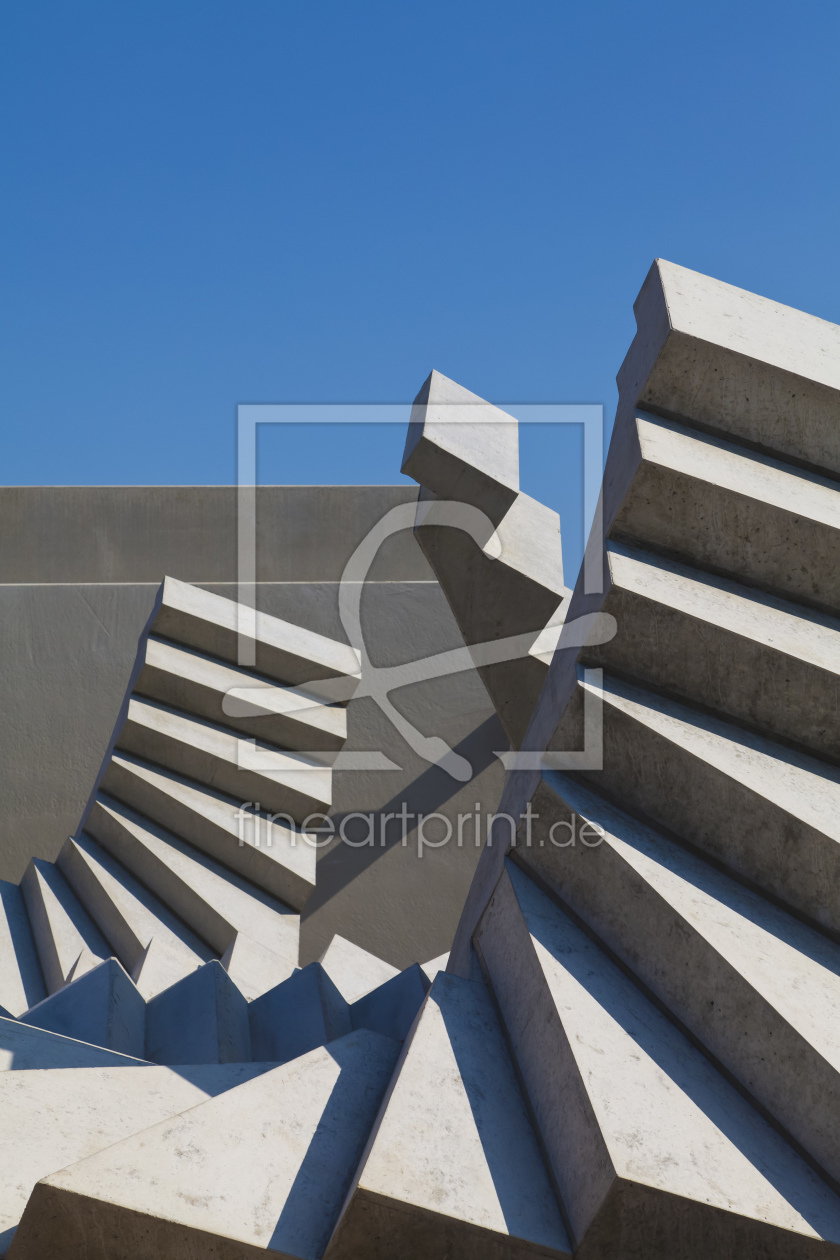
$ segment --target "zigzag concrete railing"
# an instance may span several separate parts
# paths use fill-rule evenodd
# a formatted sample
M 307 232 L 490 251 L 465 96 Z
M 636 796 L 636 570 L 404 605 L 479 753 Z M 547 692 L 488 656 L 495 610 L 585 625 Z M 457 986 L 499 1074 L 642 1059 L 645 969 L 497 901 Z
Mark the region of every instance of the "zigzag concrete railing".
M 214 958 L 153 997 L 168 1028 L 167 995 L 205 974 L 217 1045 L 245 1034 L 240 1011 L 263 1013 L 249 1028 L 252 1054 L 269 1062 L 182 1067 L 177 1073 L 6 1019 L 8 1099 L 37 1152 L 18 1176 L 21 1206 L 37 1178 L 10 1254 L 12 1260 L 186 1257 L 404 1260 L 509 1260 L 577 1256 L 587 1260 L 809 1260 L 840 1255 L 840 987 L 838 687 L 840 683 L 840 329 L 666 263 L 655 264 L 636 305 L 639 332 L 620 375 L 620 403 L 587 570 L 603 568 L 602 594 L 575 587 L 555 654 L 523 739 L 509 675 L 485 676 L 520 751 L 499 809 L 537 817 L 510 848 L 500 837 L 484 851 L 447 968 L 423 999 L 402 972 L 377 988 L 377 962 L 338 942 L 322 968 L 305 968 L 249 1002 Z M 459 548 L 447 558 L 444 529 L 431 543 L 444 585 L 484 570 L 460 616 L 468 640 L 500 578 Z M 585 692 L 602 704 L 604 755 L 573 774 L 550 769 L 551 754 L 582 748 Z M 506 455 L 461 461 L 503 486 L 496 518 L 486 476 L 480 508 L 501 526 L 519 487 L 505 468 Z M 415 428 L 408 446 L 430 458 L 420 480 L 450 499 L 452 464 Z M 196 924 L 170 960 L 149 967 L 147 981 L 211 943 Z M 617 635 L 577 645 L 582 616 L 615 616 Z M 225 908 L 228 938 L 272 946 Z M 351 1031 L 335 991 L 341 958 L 357 989 L 338 994 L 354 1011 Z M 159 724 L 133 716 L 136 740 L 163 739 Z M 431 378 L 418 408 L 451 388 Z M 82 986 L 114 964 L 100 963 L 68 987 Z M 58 1142 L 45 1177 L 46 1132 Z M 77 1136 L 100 1125 L 92 1151 Z M 149 750 L 114 752 L 130 765 Z M 32 1122 L 41 1109 L 56 1117 L 47 1127 Z M 254 982 L 250 961 L 239 982 Z

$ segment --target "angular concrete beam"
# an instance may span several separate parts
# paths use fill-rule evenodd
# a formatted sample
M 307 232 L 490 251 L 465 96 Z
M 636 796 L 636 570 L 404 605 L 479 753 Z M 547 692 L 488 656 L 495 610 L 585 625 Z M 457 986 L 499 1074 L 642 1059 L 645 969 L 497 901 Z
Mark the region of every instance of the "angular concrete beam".
M 392 1072 L 399 1046 L 369 1032 L 357 1032 L 187 1111 L 41 1181 L 30 1198 L 14 1246 L 14 1260 L 43 1260 L 44 1255 L 61 1255 L 67 1260 L 90 1260 L 90 1239 L 108 1237 L 108 1245 L 138 1260 L 158 1260 L 161 1255 L 208 1256 L 211 1249 L 228 1260 L 264 1255 L 315 1260 L 323 1255 Z
M 327 1254 L 328 1260 L 391 1260 L 423 1260 L 444 1255 L 466 1260 L 506 1260 L 571 1255 L 571 1248 L 493 1007 L 484 985 L 442 975 L 435 982 L 413 1034 Z
M 432 371 L 413 402 L 401 471 L 443 498 L 480 508 L 496 526 L 512 505 L 519 491 L 518 425 L 515 419 L 436 371 Z

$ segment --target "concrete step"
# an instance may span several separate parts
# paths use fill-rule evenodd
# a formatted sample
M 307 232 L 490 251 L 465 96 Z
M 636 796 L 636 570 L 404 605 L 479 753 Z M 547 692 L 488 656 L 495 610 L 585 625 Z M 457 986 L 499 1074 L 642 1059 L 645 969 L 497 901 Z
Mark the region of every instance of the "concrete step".
M 840 487 L 834 481 L 648 413 L 637 412 L 636 428 L 642 461 L 610 527 L 610 539 L 634 543 L 767 590 L 792 601 L 805 603 L 831 613 L 840 610 Z
M 353 1028 L 366 1028 L 397 1040 L 402 1040 L 408 1035 L 431 984 L 419 964 L 413 964 L 358 1000 L 349 1008 Z
M 331 769 L 311 758 L 259 745 L 206 722 L 144 700 L 130 699 L 124 724 L 116 739 L 116 748 L 152 762 L 246 802 L 258 802 L 266 811 L 282 813 L 288 826 L 329 808 L 331 801 Z
M 103 791 L 173 833 L 298 911 L 302 909 L 315 886 L 317 850 L 298 829 L 289 826 L 280 818 L 271 822 L 266 814 L 243 810 L 242 801 L 180 778 L 172 772 L 122 753 L 113 753 L 101 783 Z
M 161 1064 L 232 1063 L 251 1061 L 248 1002 L 217 960 L 213 960 L 157 995 L 146 1006 L 146 1058 Z
M 99 794 L 87 821 L 87 829 L 94 839 L 161 900 L 219 955 L 224 955 L 241 933 L 257 942 L 265 950 L 264 991 L 292 973 L 298 962 L 299 917 L 273 898 L 176 837 L 107 796 Z
M 251 1002 L 249 1008 L 252 1054 L 255 1059 L 286 1062 L 348 1034 L 353 1026 L 348 1005 L 321 965 L 317 961 L 298 971 L 282 983 Z
M 840 946 L 674 842 L 638 822 L 566 776 L 546 771 L 531 806 L 540 819 L 532 826 L 531 846 L 516 849 L 516 861 L 563 901 L 787 1131 L 834 1180 L 840 1184 Z M 579 842 L 581 826 L 605 837 L 597 846 Z M 574 819 L 576 843 L 560 848 L 551 840 L 570 838 Z
M 45 997 L 46 990 L 20 886 L 0 880 L 0 1005 L 12 1016 L 18 1016 Z
M 48 994 L 56 993 L 72 976 L 79 976 L 111 955 L 110 947 L 67 883 L 60 871 L 53 865 L 40 859 L 33 859 L 26 871 L 20 885 Z
M 840 1254 L 840 1198 L 652 1002 L 527 876 L 508 861 L 475 937 L 565 1208 L 576 1248 L 588 1255 L 644 1254 L 647 1260 L 671 1260 L 677 1255 L 766 1256 L 775 1258 Z
M 0 1017 L 0 1073 L 32 1070 L 82 1068 L 106 1066 L 136 1066 L 143 1063 L 143 1059 L 113 1051 L 14 1019 Z
M 278 1256 L 315 1260 L 323 1255 L 395 1065 L 399 1045 L 369 1032 L 357 1032 L 188 1110 L 39 1182 L 30 1198 L 16 1240 L 16 1260 L 42 1260 L 45 1255 L 60 1255 L 66 1260 L 89 1260 L 92 1240 L 107 1237 L 109 1247 L 138 1260 L 157 1260 L 163 1255 Z
M 550 745 L 580 747 L 580 724 L 584 691 L 603 702 L 603 769 L 581 772 L 595 789 L 651 823 L 663 827 L 818 924 L 840 935 L 840 769 L 711 716 L 603 673 L 603 690 L 581 680 Z
M 109 943 L 115 955 L 131 975 L 147 961 L 147 950 L 153 938 L 157 941 L 155 967 L 143 966 L 143 982 L 137 981 L 139 990 L 146 999 L 198 968 L 212 957 L 212 951 L 156 898 L 87 835 L 67 839 L 56 863 Z
M 347 713 L 344 707 L 327 704 L 302 690 L 277 686 L 260 677 L 178 645 L 150 637 L 146 641 L 144 665 L 134 685 L 134 693 L 284 748 L 318 752 L 338 752 L 347 738 Z
M 320 960 L 322 967 L 347 1003 L 352 1004 L 400 973 L 397 968 L 342 937 L 336 933 Z
M 461 1260 L 524 1260 L 528 1257 L 571 1256 L 571 1247 L 492 1003 L 484 985 L 441 974 L 435 981 L 409 1043 L 387 1103 L 381 1114 L 326 1257 L 330 1260 L 392 1260 L 426 1260 L 430 1257 L 457 1256 Z
M 130 978 L 115 958 L 109 958 L 29 1010 L 23 1018 L 26 1023 L 139 1058 L 144 1057 L 145 1037 L 145 1002 Z
M 601 666 L 681 698 L 686 698 L 759 730 L 817 751 L 822 756 L 840 760 L 840 729 L 835 717 L 840 710 L 840 621 L 749 587 L 701 571 L 632 546 L 612 541 L 606 543 L 610 585 L 602 610 L 614 616 L 619 630 L 613 639 L 600 645 L 584 648 L 579 659 L 589 667 Z
M 224 1092 L 265 1071 L 269 1065 L 227 1065 L 223 1067 L 190 1067 L 187 1073 L 127 1060 L 120 1065 L 120 1056 L 99 1051 L 112 1062 L 52 1065 L 38 1065 L 38 1070 L 16 1070 L 0 1074 L 0 1106 L 4 1119 L 0 1141 L 0 1253 L 5 1254 L 34 1186 L 43 1177 Z M 62 1254 L 60 1245 L 53 1255 Z
M 154 636 L 190 646 L 219 659 L 236 664 L 240 661 L 240 646 L 244 647 L 257 671 L 286 685 L 303 686 L 332 701 L 346 701 L 352 697 L 360 678 L 360 657 L 356 649 L 262 612 L 253 613 L 243 605 L 173 578 L 165 577 L 159 600 L 159 604 L 150 629 Z

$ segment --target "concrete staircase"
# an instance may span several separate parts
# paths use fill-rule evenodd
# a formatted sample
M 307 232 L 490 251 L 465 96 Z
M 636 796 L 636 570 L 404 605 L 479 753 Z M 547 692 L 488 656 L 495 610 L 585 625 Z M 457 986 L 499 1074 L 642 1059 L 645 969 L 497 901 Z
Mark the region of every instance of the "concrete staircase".
M 246 669 L 237 665 L 233 612 L 188 588 L 165 586 L 108 761 L 82 827 L 54 867 L 34 862 L 20 890 L 4 889 L 4 1005 L 26 1020 L 0 1019 L 1 1080 L 19 1127 L 37 1136 L 4 1206 L 11 1260 L 296 1257 L 300 1260 L 551 1260 L 810 1260 L 840 1256 L 840 773 L 837 678 L 840 668 L 840 329 L 668 264 L 656 263 L 635 306 L 639 332 L 620 375 L 620 403 L 587 564 L 571 596 L 563 595 L 557 519 L 519 493 L 514 422 L 434 373 L 419 395 L 405 459 L 423 484 L 417 529 L 516 749 L 499 811 L 520 821 L 514 844 L 503 818 L 483 854 L 450 956 L 399 971 L 337 937 L 318 963 L 296 969 L 296 919 L 315 874 L 300 861 L 299 828 L 329 801 L 329 765 L 343 734 L 335 713 L 353 685 L 354 663 L 267 623 Z M 260 829 L 283 811 L 276 851 L 239 834 L 238 799 L 260 801 Z M 291 687 L 307 692 L 309 717 L 278 693 Z M 558 638 L 549 669 L 538 644 L 549 629 Z M 266 727 L 249 709 L 263 687 Z M 455 500 L 486 519 L 448 513 Z M 505 639 L 518 640 L 514 654 L 492 653 Z M 61 1159 L 48 1153 L 53 1123 Z

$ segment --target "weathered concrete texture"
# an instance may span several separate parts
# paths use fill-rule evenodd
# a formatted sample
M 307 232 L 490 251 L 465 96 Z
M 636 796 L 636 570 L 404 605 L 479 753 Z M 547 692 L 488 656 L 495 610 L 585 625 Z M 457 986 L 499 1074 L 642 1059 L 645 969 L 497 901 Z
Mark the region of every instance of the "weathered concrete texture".
M 46 991 L 20 886 L 0 880 L 0 1003 L 13 1016 L 19 1015 L 45 997 Z
M 635 1236 L 645 1242 L 647 1260 L 714 1254 L 786 1257 L 840 1254 L 840 1200 L 743 1097 L 572 921 L 519 871 L 509 864 L 475 936 L 582 1256 L 613 1256 L 621 1236 L 599 1224 L 601 1215 L 613 1226 L 614 1197 L 631 1187 L 635 1205 Z M 670 1213 L 673 1199 L 692 1203 L 692 1243 L 687 1250 L 679 1212 Z
M 540 821 L 533 824 L 530 847 L 517 847 L 515 860 L 574 909 L 579 916 L 744 1087 L 769 1111 L 833 1179 L 840 1184 L 840 946 L 668 839 L 625 814 L 567 776 L 547 771 L 532 803 Z M 588 825 L 588 842 L 580 843 L 580 829 Z M 579 840 L 566 844 L 575 828 Z
M 297 972 L 284 982 L 251 1002 L 248 1011 L 250 1021 L 252 1054 L 257 1059 L 286 1062 L 349 1033 L 353 1026 L 347 1003 L 320 963 L 312 963 Z
M 399 1046 L 370 1032 L 355 1032 L 326 1048 L 319 1049 L 104 1151 L 40 1182 L 32 1194 L 10 1256 L 11 1260 L 41 1260 L 47 1254 L 60 1254 L 70 1260 L 111 1260 L 120 1253 L 138 1260 L 157 1260 L 163 1255 L 199 1260 L 212 1255 L 229 1260 L 268 1255 L 321 1260 L 392 1072 Z
M 146 1058 L 161 1064 L 237 1063 L 252 1060 L 247 1001 L 219 962 L 212 960 L 156 996 L 146 1006 Z
M 524 1260 L 528 1257 L 570 1256 L 571 1249 L 491 1002 L 484 985 L 440 975 L 428 997 L 328 1252 L 329 1260 L 391 1260 L 421 1260 L 450 1254 L 464 1260 Z
M 402 469 L 422 485 L 414 533 L 444 591 L 479 673 L 514 748 L 520 744 L 545 676 L 547 662 L 532 649 L 550 621 L 559 625 L 567 592 L 563 581 L 559 515 L 519 491 L 517 421 L 435 371 L 422 386 L 413 406 Z
M 110 957 L 63 989 L 47 998 L 27 1012 L 24 1018 L 26 1023 L 140 1058 L 144 1057 L 146 1005 L 136 987 L 115 958 Z
M 4 1119 L 0 1140 L 0 1255 L 5 1255 L 33 1187 L 43 1177 L 148 1127 L 236 1086 L 266 1071 L 273 1065 L 244 1063 L 215 1069 L 193 1068 L 182 1074 L 163 1067 L 135 1065 L 129 1060 L 127 1066 L 111 1065 L 11 1071 L 0 1074 L 0 1102 Z M 53 1255 L 62 1254 L 60 1243 Z

